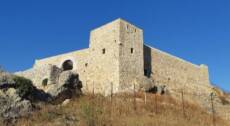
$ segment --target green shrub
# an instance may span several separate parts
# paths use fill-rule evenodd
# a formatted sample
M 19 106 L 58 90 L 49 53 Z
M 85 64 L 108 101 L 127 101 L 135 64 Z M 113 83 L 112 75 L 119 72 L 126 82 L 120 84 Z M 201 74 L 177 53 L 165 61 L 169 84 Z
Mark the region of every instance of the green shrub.
M 16 85 L 16 87 L 15 87 L 17 91 L 17 93 L 18 93 L 20 97 L 24 98 L 28 98 L 28 97 L 32 96 L 34 89 L 35 89 L 33 85 L 31 80 L 24 78 L 25 77 L 14 76 L 13 80 L 15 81 Z

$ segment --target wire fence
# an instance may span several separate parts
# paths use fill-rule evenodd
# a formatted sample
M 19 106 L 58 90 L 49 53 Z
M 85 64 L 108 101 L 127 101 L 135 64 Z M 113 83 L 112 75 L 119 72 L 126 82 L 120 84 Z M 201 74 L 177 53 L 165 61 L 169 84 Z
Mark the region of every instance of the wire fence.
M 228 105 L 224 105 L 219 97 L 213 93 L 207 94 L 209 93 L 204 93 L 198 92 L 200 93 L 195 93 L 191 91 L 187 91 L 179 89 L 168 89 L 168 91 L 163 94 L 158 92 L 154 93 L 150 93 L 137 91 L 136 85 L 134 83 L 133 88 L 133 92 L 128 95 L 132 97 L 128 99 L 129 101 L 130 99 L 133 107 L 133 111 L 137 111 L 141 105 L 138 104 L 149 105 L 149 103 L 152 108 L 152 112 L 156 115 L 160 114 L 162 111 L 162 105 L 164 102 L 164 97 L 171 96 L 176 99 L 177 103 L 177 106 L 181 112 L 184 118 L 193 118 L 188 114 L 190 114 L 187 109 L 189 102 L 202 106 L 203 109 L 207 111 L 208 115 L 210 115 L 210 119 L 212 120 L 212 125 L 214 126 L 218 126 L 218 122 L 219 118 L 223 118 L 226 120 L 230 121 L 230 104 Z M 121 98 L 120 96 L 114 93 L 113 85 L 111 82 L 110 93 L 110 112 L 109 116 L 111 123 L 112 121 L 114 116 L 118 116 L 113 114 L 115 110 L 119 112 L 118 113 L 122 114 L 119 107 L 118 109 L 115 104 L 121 104 L 116 100 Z M 93 90 L 92 95 L 93 93 L 93 100 L 95 97 L 94 87 L 93 85 Z M 127 101 L 128 100 L 124 97 L 123 96 L 124 100 L 122 101 L 118 101 L 120 102 Z M 95 115 L 96 114 L 93 114 L 93 119 Z M 92 103 L 95 104 L 95 102 Z M 94 109 L 93 112 L 95 111 Z M 111 125 L 112 126 L 112 122 Z

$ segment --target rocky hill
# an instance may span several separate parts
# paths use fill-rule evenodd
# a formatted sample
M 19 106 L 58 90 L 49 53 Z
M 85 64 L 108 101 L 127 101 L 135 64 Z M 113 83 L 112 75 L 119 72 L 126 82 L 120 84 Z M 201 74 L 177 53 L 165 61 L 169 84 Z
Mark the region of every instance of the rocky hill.
M 67 99 L 81 94 L 80 86 L 78 86 L 82 84 L 78 81 L 78 75 L 74 74 L 70 72 L 65 72 L 59 77 L 61 78 L 58 84 L 57 84 L 51 88 L 46 92 L 42 90 L 36 88 L 30 80 L 26 78 L 11 74 L 2 70 L 0 70 L 0 119 L 2 124 L 6 125 L 10 124 L 14 124 L 17 120 L 19 118 L 30 115 L 35 111 L 40 108 L 39 104 L 41 103 L 58 104 Z
M 21 126 L 77 126 L 75 125 L 84 126 L 106 126 L 110 125 L 117 126 L 149 126 L 153 125 L 166 126 L 207 126 L 212 125 L 229 126 L 230 122 L 224 118 L 228 113 L 230 97 L 229 94 L 223 92 L 217 88 L 213 88 L 215 95 L 213 101 L 215 107 L 215 111 L 212 111 L 209 96 L 205 96 L 194 94 L 190 94 L 187 92 L 181 93 L 180 91 L 166 90 L 157 90 L 154 88 L 146 92 L 140 91 L 136 91 L 126 94 L 113 94 L 111 90 L 111 96 L 104 96 L 92 93 L 88 94 L 82 94 L 81 89 L 82 86 L 77 74 L 70 71 L 61 72 L 54 86 L 45 87 L 44 90 L 37 89 L 29 79 L 22 77 L 0 70 L 0 126 L 10 125 Z

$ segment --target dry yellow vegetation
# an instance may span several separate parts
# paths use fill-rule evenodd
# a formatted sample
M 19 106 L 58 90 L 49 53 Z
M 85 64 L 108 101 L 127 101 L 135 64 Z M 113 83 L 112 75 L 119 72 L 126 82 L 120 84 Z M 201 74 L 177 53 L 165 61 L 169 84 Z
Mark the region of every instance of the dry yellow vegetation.
M 19 119 L 16 125 L 19 126 L 69 126 L 73 125 L 74 126 L 213 126 L 213 116 L 207 112 L 197 105 L 186 102 L 184 104 L 184 112 L 181 101 L 176 100 L 171 97 L 167 95 L 162 95 L 146 94 L 146 103 L 144 94 L 138 92 L 135 99 L 133 95 L 124 94 L 120 94 L 112 97 L 112 102 L 110 97 L 104 97 L 100 95 L 86 95 L 79 98 L 73 98 L 70 103 L 64 106 L 60 105 L 43 105 L 39 111 L 35 112 L 30 116 Z M 217 126 L 230 126 L 227 122 L 215 116 L 215 122 Z

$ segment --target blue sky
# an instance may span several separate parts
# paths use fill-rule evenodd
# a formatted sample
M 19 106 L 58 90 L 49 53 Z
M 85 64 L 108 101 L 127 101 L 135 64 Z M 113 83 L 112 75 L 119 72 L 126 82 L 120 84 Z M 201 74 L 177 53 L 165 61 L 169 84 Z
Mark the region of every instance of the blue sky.
M 230 52 L 230 0 L 117 0 L 113 1 L 109 0 L 53 0 L 55 1 L 47 0 L 14 0 L 0 0 L 0 64 L 7 70 L 12 72 L 30 68 L 33 64 L 35 59 L 38 59 L 88 47 L 89 41 L 89 34 L 90 30 L 120 17 L 136 25 L 144 30 L 144 40 L 146 44 L 153 46 L 196 64 L 208 64 L 210 72 L 210 80 L 225 90 L 230 91 L 230 60 L 229 56 Z

